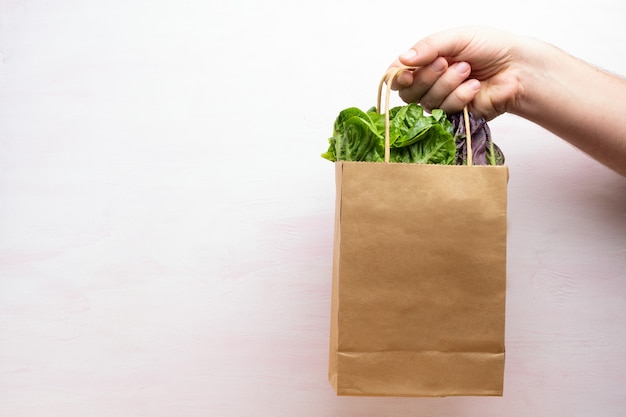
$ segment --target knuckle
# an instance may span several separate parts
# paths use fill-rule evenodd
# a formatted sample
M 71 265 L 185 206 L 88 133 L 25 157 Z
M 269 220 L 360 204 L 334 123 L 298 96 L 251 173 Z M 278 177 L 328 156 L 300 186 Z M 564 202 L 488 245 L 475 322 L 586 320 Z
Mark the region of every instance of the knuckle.
M 420 101 L 420 103 L 425 110 L 427 111 L 431 111 L 436 108 L 437 108 L 441 105 L 441 101 L 425 96 Z
M 398 91 L 398 95 L 403 101 L 408 103 L 414 101 L 417 97 L 413 94 L 411 94 L 409 90 L 405 89 L 401 89 Z

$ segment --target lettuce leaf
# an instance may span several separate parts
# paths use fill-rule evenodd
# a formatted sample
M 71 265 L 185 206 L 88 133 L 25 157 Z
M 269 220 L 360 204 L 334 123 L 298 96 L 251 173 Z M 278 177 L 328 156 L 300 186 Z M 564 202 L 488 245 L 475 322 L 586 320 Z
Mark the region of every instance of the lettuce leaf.
M 384 119 L 382 122 L 383 126 L 382 137 L 380 130 L 380 121 L 374 122 L 370 116 L 378 119 L 380 115 L 370 114 L 373 112 L 364 112 L 358 108 L 352 107 L 341 111 L 334 124 L 333 134 L 329 141 L 330 145 L 327 152 L 321 156 L 333 162 L 338 160 L 355 161 L 364 161 L 379 162 L 384 160 Z
M 466 139 L 462 112 L 449 116 L 442 109 L 435 109 L 428 115 L 419 104 L 412 103 L 402 106 L 393 107 L 390 111 L 389 129 L 390 133 L 390 162 L 459 165 L 466 163 Z M 328 139 L 330 147 L 320 156 L 334 162 L 338 160 L 376 162 L 384 162 L 384 144 L 385 126 L 384 115 L 377 112 L 374 107 L 364 111 L 353 106 L 340 112 L 334 123 L 332 136 Z M 474 117 L 470 114 L 474 163 L 478 165 L 500 165 L 504 163 L 504 157 L 500 149 L 493 142 L 485 119 Z
M 425 114 L 423 108 L 413 103 L 404 106 L 400 106 L 390 109 L 390 161 L 395 162 L 443 164 L 453 164 L 455 160 L 456 146 L 453 134 L 453 127 L 442 110 L 433 111 L 430 115 Z M 374 107 L 366 111 L 351 107 L 340 112 L 334 123 L 333 134 L 329 140 L 329 149 L 320 156 L 333 162 L 338 160 L 380 162 L 384 161 L 384 140 L 385 128 L 384 115 L 377 113 Z

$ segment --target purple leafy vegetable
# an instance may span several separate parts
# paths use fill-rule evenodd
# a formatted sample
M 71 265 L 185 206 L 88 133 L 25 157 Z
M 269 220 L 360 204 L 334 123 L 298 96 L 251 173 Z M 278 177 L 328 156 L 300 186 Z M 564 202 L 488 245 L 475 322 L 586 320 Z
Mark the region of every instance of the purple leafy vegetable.
M 485 119 L 474 117 L 470 112 L 469 116 L 472 141 L 472 147 L 473 163 L 476 165 L 503 165 L 505 158 L 500 148 L 492 141 L 489 127 Z M 457 150 L 456 155 L 456 165 L 465 165 L 467 162 L 467 152 L 464 117 L 462 112 L 447 117 L 452 122 Z

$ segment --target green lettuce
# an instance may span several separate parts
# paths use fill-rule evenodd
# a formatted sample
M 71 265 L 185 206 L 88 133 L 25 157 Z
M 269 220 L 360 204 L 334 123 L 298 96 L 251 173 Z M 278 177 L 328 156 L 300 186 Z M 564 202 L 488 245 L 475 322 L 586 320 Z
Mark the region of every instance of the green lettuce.
M 427 115 L 419 104 L 413 103 L 392 108 L 389 113 L 390 162 L 437 164 L 455 164 L 456 146 L 454 128 L 443 110 L 437 109 Z M 384 162 L 385 123 L 384 115 L 377 112 L 375 108 L 364 111 L 352 106 L 340 112 L 335 121 L 332 135 L 329 139 L 329 148 L 321 157 L 334 162 L 340 160 L 351 161 Z

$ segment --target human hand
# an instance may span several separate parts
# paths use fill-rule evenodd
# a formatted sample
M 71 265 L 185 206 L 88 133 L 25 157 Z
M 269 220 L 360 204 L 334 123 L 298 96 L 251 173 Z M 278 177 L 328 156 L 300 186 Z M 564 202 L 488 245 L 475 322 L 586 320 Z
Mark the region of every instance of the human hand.
M 406 66 L 419 67 L 415 70 L 401 72 L 390 87 L 398 92 L 403 101 L 420 103 L 426 110 L 441 108 L 452 114 L 460 111 L 467 105 L 474 114 L 489 120 L 514 108 L 523 90 L 520 80 L 520 74 L 523 66 L 520 52 L 530 47 L 531 40 L 493 29 L 467 26 L 447 30 L 430 35 L 416 43 L 411 49 L 401 55 L 390 67 Z

